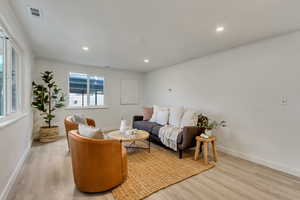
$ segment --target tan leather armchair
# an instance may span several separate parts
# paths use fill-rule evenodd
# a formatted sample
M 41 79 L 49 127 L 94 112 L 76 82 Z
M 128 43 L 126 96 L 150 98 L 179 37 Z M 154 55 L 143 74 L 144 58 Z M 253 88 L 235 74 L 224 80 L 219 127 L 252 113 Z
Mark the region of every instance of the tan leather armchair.
M 78 130 L 78 123 L 73 122 L 70 120 L 71 116 L 69 116 L 65 118 L 64 123 L 65 127 L 65 131 L 67 139 L 69 151 L 70 151 L 70 148 L 68 135 L 69 131 L 74 130 Z M 95 127 L 96 125 L 94 120 L 89 118 L 86 118 L 87 124 L 90 126 Z
M 127 175 L 127 154 L 126 150 L 122 145 L 120 141 L 114 140 L 91 139 L 79 135 L 78 131 L 74 130 L 69 132 L 69 138 L 72 162 L 73 171 L 74 179 L 75 184 L 80 191 L 85 192 L 100 192 L 108 190 L 122 183 L 126 179 Z

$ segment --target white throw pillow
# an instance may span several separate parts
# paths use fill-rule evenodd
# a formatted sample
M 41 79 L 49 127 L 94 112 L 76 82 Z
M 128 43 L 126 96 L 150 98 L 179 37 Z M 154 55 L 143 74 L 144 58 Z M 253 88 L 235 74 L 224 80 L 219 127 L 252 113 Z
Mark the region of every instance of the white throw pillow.
M 83 124 L 79 124 L 79 126 L 78 130 L 79 134 L 85 137 L 91 138 L 94 139 L 104 139 L 104 136 L 102 131 L 101 130 L 101 129 L 88 126 Z
M 161 125 L 165 125 L 168 124 L 169 118 L 169 109 L 167 108 L 159 108 L 157 111 L 156 118 L 155 122 Z
M 180 127 L 181 125 L 182 118 L 184 113 L 184 108 L 182 107 L 177 107 L 179 108 L 174 107 L 172 108 L 170 108 L 169 124 L 175 127 Z
M 150 122 L 155 122 L 156 120 L 156 118 L 159 107 L 155 105 L 153 105 L 153 112 L 152 116 L 150 120 Z
M 186 110 L 184 113 L 183 118 L 182 116 L 181 127 L 182 128 L 186 126 L 196 126 L 197 124 L 198 117 L 197 116 L 197 112 L 192 110 Z

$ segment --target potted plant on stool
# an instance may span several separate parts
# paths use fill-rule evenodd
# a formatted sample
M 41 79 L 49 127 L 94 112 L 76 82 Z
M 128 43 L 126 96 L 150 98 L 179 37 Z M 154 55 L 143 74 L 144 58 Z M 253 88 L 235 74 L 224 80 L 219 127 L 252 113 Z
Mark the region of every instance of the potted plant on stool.
M 226 121 L 223 120 L 219 122 L 212 120 L 211 120 L 206 116 L 202 114 L 198 116 L 198 127 L 200 127 L 204 129 L 205 131 L 205 135 L 209 136 L 207 137 L 212 137 L 212 132 L 213 130 L 218 128 L 221 127 L 226 127 Z
M 53 125 L 51 122 L 55 117 L 54 113 L 56 109 L 61 108 L 64 106 L 63 102 L 65 101 L 64 96 L 60 88 L 58 88 L 54 80 L 54 75 L 52 71 L 46 71 L 41 73 L 41 77 L 44 83 L 45 84 L 38 84 L 33 81 L 32 83 L 33 91 L 33 97 L 32 106 L 40 111 L 40 115 L 44 118 L 44 122 L 48 125 L 40 127 L 39 136 L 40 142 L 51 142 L 57 140 L 59 133 L 58 126 Z
M 214 131 L 212 130 L 218 129 L 220 127 L 226 127 L 226 121 L 222 120 L 221 122 L 213 121 L 209 120 L 208 123 L 207 127 L 205 131 L 205 134 L 210 137 L 211 137 L 213 136 L 212 132 Z

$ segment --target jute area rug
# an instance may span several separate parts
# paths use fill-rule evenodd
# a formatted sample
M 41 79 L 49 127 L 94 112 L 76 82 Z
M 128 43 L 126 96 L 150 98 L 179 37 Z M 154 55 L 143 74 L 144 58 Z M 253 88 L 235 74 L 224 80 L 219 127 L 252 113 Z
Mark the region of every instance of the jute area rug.
M 215 164 L 204 165 L 202 161 L 198 160 L 199 161 L 193 161 L 193 151 L 186 153 L 182 159 L 179 159 L 177 153 L 170 150 L 165 149 L 156 145 L 151 145 L 151 153 L 147 153 L 149 152 L 144 150 L 139 150 L 132 152 L 128 152 L 128 176 L 126 181 L 121 185 L 114 189 L 113 188 L 112 194 L 116 200 L 136 200 L 143 199 L 152 194 L 162 189 L 205 171 L 213 167 Z

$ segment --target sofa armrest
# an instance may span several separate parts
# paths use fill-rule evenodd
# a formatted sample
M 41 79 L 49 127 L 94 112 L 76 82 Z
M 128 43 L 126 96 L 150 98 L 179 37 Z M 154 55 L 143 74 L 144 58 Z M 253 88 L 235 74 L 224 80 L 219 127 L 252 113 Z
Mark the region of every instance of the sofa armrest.
M 204 129 L 201 128 L 196 126 L 186 126 L 188 127 L 184 127 L 182 132 L 178 135 L 177 141 L 178 147 L 180 150 L 184 150 L 191 147 L 195 146 L 196 142 L 195 137 L 201 135 L 199 134 L 204 133 Z
M 143 116 L 137 115 L 135 116 L 133 116 L 133 122 L 138 121 L 142 121 L 143 120 Z

